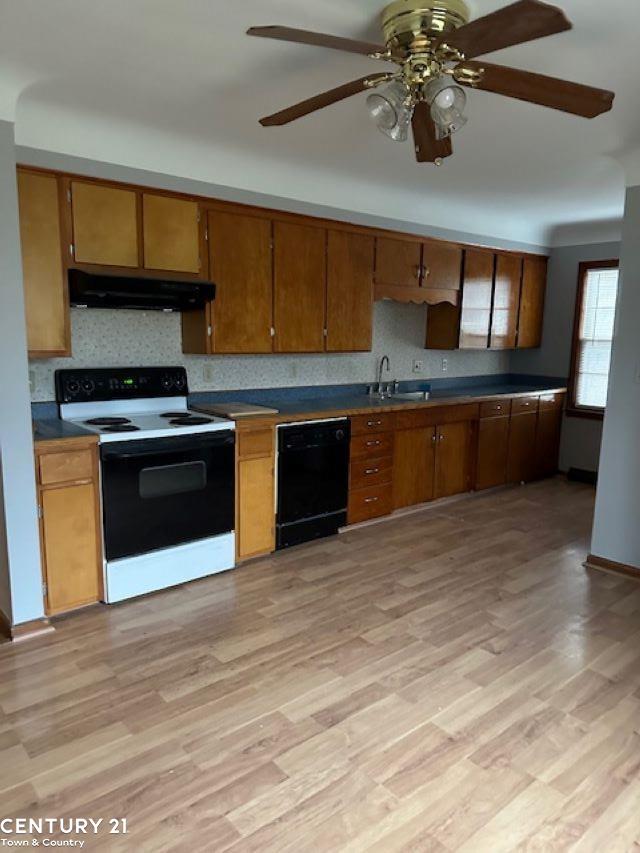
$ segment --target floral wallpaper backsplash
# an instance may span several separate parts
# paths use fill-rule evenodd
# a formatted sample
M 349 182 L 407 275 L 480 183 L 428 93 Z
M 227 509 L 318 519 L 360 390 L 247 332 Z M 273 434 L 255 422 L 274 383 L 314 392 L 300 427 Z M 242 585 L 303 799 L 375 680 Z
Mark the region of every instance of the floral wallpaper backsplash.
M 379 359 L 386 353 L 391 361 L 391 379 L 425 379 L 503 373 L 509 372 L 508 353 L 490 352 L 443 352 L 424 350 L 427 307 L 386 302 L 375 304 L 373 352 L 369 353 L 336 355 L 187 356 L 181 352 L 181 327 L 179 315 L 127 310 L 71 309 L 73 358 L 30 361 L 31 395 L 34 402 L 54 400 L 54 370 L 64 368 L 167 365 L 183 365 L 187 368 L 190 390 L 197 391 L 335 384 L 374 381 Z M 424 370 L 417 374 L 412 371 L 415 359 L 424 362 Z M 447 359 L 447 372 L 442 371 L 442 358 Z

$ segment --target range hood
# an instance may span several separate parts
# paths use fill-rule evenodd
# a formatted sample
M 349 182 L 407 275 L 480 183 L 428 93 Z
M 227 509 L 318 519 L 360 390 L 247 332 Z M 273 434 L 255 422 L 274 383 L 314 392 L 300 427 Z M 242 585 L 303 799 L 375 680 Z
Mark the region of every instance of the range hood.
M 91 274 L 75 269 L 70 269 L 68 273 L 70 300 L 71 306 L 86 308 L 122 308 L 146 310 L 177 311 L 187 311 L 199 309 L 215 298 L 216 285 L 206 282 L 182 281 L 136 278 Z

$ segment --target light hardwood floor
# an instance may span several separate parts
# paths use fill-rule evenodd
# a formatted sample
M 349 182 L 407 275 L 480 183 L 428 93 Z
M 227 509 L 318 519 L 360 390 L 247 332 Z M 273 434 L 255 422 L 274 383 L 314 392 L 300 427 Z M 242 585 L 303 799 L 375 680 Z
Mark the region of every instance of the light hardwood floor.
M 559 479 L 479 496 L 348 533 L 249 564 L 234 572 L 113 608 L 94 609 L 59 622 L 55 634 L 27 644 L 0 648 L 0 816 L 127 817 L 130 833 L 126 839 L 102 835 L 84 849 L 164 851 L 464 851 L 640 851 L 640 583 L 581 568 L 587 548 L 594 491 Z

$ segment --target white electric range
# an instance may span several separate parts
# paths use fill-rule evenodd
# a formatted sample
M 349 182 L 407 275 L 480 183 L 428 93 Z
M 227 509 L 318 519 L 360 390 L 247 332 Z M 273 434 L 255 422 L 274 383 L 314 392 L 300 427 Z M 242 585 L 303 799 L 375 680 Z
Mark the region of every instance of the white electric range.
M 98 435 L 100 456 L 105 602 L 109 604 L 235 567 L 235 423 L 230 420 L 189 411 L 186 370 L 179 368 L 89 369 L 56 371 L 56 395 L 61 418 Z

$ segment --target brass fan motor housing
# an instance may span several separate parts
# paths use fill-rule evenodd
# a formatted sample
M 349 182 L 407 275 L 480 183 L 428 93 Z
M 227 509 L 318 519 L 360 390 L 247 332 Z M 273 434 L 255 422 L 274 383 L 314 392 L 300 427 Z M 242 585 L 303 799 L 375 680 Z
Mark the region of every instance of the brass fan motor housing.
M 387 48 L 395 55 L 401 54 L 406 58 L 429 51 L 432 40 L 455 30 L 469 22 L 470 18 L 469 10 L 464 0 L 433 0 L 427 3 L 420 3 L 415 0 L 395 0 L 382 11 L 382 27 Z

